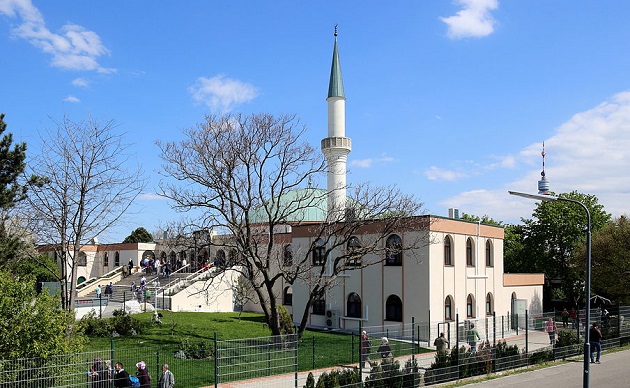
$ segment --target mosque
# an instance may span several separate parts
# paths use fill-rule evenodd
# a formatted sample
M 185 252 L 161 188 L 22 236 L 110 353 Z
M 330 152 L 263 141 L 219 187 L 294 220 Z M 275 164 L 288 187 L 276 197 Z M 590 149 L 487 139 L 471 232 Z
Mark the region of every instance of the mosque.
M 358 259 L 356 268 L 346 271 L 310 306 L 307 326 L 333 329 L 354 330 L 361 326 L 408 326 L 412 322 L 452 322 L 456 320 L 480 320 L 494 315 L 523 314 L 527 309 L 531 314 L 542 313 L 543 274 L 506 274 L 503 266 L 504 231 L 502 227 L 459 219 L 459 209 L 450 209 L 448 216 L 426 215 L 417 217 L 419 228 L 391 233 L 384 243 L 384 253 L 390 245 L 405 244 L 411 241 L 431 241 L 408 250 L 397 251 L 380 258 L 374 253 Z M 321 142 L 321 149 L 327 161 L 327 189 L 318 191 L 327 202 L 308 210 L 307 218 L 314 222 L 321 222 L 332 217 L 342 219 L 343 215 L 330 215 L 346 201 L 346 162 L 353 145 L 345 130 L 345 98 L 336 30 L 327 100 L 328 112 L 328 134 Z M 213 262 L 226 259 L 224 250 L 195 243 L 195 248 L 170 244 L 164 239 L 148 244 L 88 244 L 83 249 L 85 257 L 80 261 L 78 275 L 86 281 L 114 273 L 131 259 L 136 264 L 144 257 L 160 258 L 162 262 L 187 260 L 194 272 L 200 268 L 199 262 Z M 232 287 L 225 287 L 214 298 L 203 297 L 181 287 L 161 292 L 172 302 L 165 306 L 177 311 L 231 311 L 241 307 L 247 311 L 260 311 L 260 306 L 251 301 L 242 306 L 236 306 Z M 294 282 L 279 284 L 276 293 L 278 300 L 293 316 L 294 322 L 298 323 L 309 299 L 308 277 Z M 296 250 L 316 246 L 318 237 L 305 226 L 295 225 L 278 234 L 286 247 Z M 357 247 L 373 233 L 367 230 L 364 234 L 351 238 L 347 245 L 331 252 L 332 256 Z M 310 270 L 313 275 L 322 269 L 322 260 L 314 250 Z M 79 293 L 92 292 L 89 285 L 80 288 Z M 360 261 L 380 263 L 376 265 L 363 266 Z M 199 287 L 192 278 L 188 287 Z M 205 238 L 223 238 L 209 233 Z

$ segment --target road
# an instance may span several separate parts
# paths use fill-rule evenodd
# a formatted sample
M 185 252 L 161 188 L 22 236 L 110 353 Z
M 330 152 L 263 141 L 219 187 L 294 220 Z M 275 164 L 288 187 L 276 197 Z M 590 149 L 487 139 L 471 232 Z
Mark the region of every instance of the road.
M 583 360 L 560 365 L 503 377 L 492 380 L 466 385 L 471 388 L 504 388 L 508 387 L 519 388 L 575 388 L 583 386 Z M 630 350 L 611 353 L 603 352 L 600 364 L 590 364 L 590 387 L 594 388 L 617 387 L 630 387 Z

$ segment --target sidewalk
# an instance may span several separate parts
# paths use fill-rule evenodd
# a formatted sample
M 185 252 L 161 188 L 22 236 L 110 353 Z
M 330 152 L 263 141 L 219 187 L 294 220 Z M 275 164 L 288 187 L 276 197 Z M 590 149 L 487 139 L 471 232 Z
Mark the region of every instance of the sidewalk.
M 337 368 L 332 367 L 309 371 L 298 372 L 297 385 L 295 383 L 295 374 L 286 374 L 233 382 L 217 384 L 220 388 L 255 388 L 264 387 L 283 388 L 302 387 L 305 385 L 308 374 L 312 372 L 315 378 L 315 383 L 321 374 Z M 527 343 L 529 352 L 544 348 L 549 347 L 549 336 L 545 333 L 540 331 L 530 330 L 528 333 Z M 435 356 L 435 352 L 429 352 L 415 355 L 418 365 L 422 369 L 430 368 Z M 525 333 L 502 339 L 497 338 L 497 342 L 505 340 L 510 345 L 517 345 L 519 349 L 525 349 Z M 403 365 L 412 356 L 410 355 L 395 358 Z M 369 370 L 364 368 L 363 375 L 364 380 L 369 374 Z M 460 342 L 460 346 L 465 345 L 465 342 Z M 211 388 L 214 386 L 210 386 L 206 388 Z

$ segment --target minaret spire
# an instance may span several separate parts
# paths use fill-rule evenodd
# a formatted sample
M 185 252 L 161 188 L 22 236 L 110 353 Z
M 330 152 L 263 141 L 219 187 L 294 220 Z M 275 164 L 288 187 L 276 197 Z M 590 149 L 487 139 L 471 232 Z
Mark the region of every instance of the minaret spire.
M 546 179 L 545 166 L 545 158 L 546 154 L 545 150 L 544 141 L 542 144 L 543 148 L 541 153 L 542 159 L 542 163 L 541 180 L 538 181 L 538 194 L 542 194 L 549 195 L 550 193 L 550 182 Z
M 346 188 L 346 172 L 347 156 L 351 149 L 351 139 L 345 136 L 345 100 L 337 42 L 338 30 L 336 24 L 334 34 L 335 38 L 327 100 L 328 108 L 328 137 L 321 140 L 321 148 L 327 162 L 328 221 L 335 221 L 343 220 L 345 216 Z

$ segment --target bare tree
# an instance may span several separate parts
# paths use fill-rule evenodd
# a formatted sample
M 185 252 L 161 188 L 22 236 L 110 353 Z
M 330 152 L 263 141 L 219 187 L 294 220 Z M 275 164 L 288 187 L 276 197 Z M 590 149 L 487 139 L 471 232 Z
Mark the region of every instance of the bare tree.
M 29 168 L 46 179 L 46 184 L 30 187 L 29 203 L 32 215 L 38 223 L 37 236 L 38 243 L 51 245 L 60 259 L 62 295 L 65 308 L 71 310 L 74 306 L 78 258 L 83 245 L 120 221 L 122 216 L 145 187 L 145 181 L 141 169 L 132 165 L 128 151 L 129 146 L 124 143 L 122 135 L 115 133 L 116 124 L 112 121 L 100 122 L 89 119 L 83 122 L 73 122 L 65 116 L 62 122 L 54 122 L 56 128 L 40 135 L 42 152 L 29 163 Z
M 240 271 L 243 278 L 249 282 L 273 334 L 280 334 L 277 304 L 280 280 L 293 284 L 298 281 L 309 286 L 309 300 L 302 316 L 299 331 L 303 331 L 312 301 L 334 283 L 338 274 L 347 269 L 354 269 L 380 262 L 384 241 L 393 231 L 418 230 L 424 219 L 411 216 L 419 214 L 422 205 L 394 188 L 373 188 L 366 184 L 353 187 L 346 203 L 345 220 L 326 219 L 326 190 L 317 190 L 313 184 L 323 179 L 327 166 L 320 152 L 301 139 L 306 129 L 300 126 L 295 116 L 247 115 L 208 116 L 203 124 L 185 132 L 186 138 L 179 142 L 157 143 L 160 148 L 166 177 L 173 178 L 161 183 L 162 194 L 173 201 L 175 209 L 199 213 L 197 229 L 217 231 L 222 237 L 211 239 L 210 244 L 225 252 L 226 257 L 217 258 L 216 263 L 230 270 Z M 322 245 L 311 244 L 288 254 L 284 251 L 290 240 L 285 231 L 303 228 Z M 361 245 L 349 250 L 343 249 L 357 233 L 365 236 Z M 322 266 L 314 268 L 310 260 L 312 253 L 322 248 Z M 324 221 L 309 219 L 308 214 L 313 208 L 322 210 Z M 398 250 L 411 249 L 414 244 L 408 243 L 394 248 Z M 371 253 L 376 253 L 371 260 L 356 260 Z

